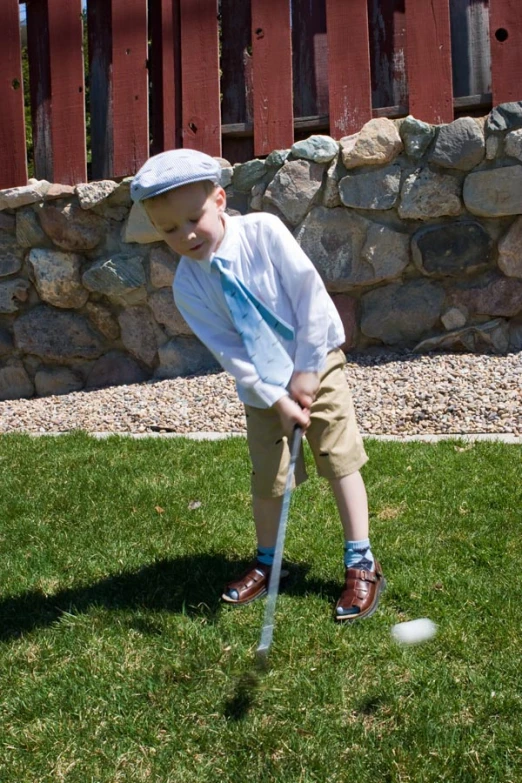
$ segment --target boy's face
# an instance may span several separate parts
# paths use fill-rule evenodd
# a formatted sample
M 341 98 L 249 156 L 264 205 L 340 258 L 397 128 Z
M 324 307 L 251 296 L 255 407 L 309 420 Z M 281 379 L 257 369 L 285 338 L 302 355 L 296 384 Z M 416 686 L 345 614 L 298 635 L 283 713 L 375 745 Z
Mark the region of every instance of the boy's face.
M 224 222 L 222 217 L 226 204 L 226 195 L 222 187 L 217 187 L 209 193 L 204 184 L 200 182 L 183 186 L 146 201 L 143 205 L 152 223 L 169 247 L 177 253 L 195 260 L 205 260 L 216 251 L 224 235 Z

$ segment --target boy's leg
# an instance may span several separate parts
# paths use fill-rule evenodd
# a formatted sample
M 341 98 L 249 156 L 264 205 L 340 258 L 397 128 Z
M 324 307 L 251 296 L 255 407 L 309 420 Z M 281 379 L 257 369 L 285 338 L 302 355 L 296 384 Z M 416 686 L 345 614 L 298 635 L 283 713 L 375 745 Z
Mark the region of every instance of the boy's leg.
M 327 365 L 321 379 L 320 389 L 311 411 L 311 423 L 307 433 L 319 474 L 329 480 L 335 497 L 344 533 L 345 543 L 344 563 L 346 568 L 344 589 L 336 606 L 335 616 L 337 620 L 352 620 L 366 617 L 375 610 L 384 582 L 379 564 L 375 562 L 370 548 L 369 533 L 368 505 L 365 487 L 359 469 L 367 460 L 361 436 L 358 430 L 352 401 L 344 373 L 345 358 L 341 351 L 335 351 L 328 355 Z
M 257 542 L 257 558 L 240 577 L 227 585 L 222 596 L 224 601 L 238 605 L 248 603 L 266 594 L 275 548 L 285 486 L 290 460 L 290 455 L 287 439 L 283 435 L 278 413 L 272 409 L 258 409 L 246 406 L 248 444 L 252 465 L 252 504 Z M 306 479 L 302 449 L 295 467 L 295 483 L 299 484 Z M 282 570 L 282 578 L 288 576 L 287 572 Z

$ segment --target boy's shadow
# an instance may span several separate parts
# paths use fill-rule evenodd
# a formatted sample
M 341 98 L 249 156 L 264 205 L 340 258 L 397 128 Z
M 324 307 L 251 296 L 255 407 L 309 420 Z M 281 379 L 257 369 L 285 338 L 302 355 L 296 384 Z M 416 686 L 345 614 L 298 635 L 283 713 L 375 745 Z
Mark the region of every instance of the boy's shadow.
M 87 612 L 92 608 L 161 610 L 193 616 L 204 616 L 213 621 L 223 606 L 220 599 L 223 586 L 248 565 L 248 561 L 228 559 L 218 554 L 200 554 L 170 559 L 159 560 L 136 571 L 126 571 L 114 574 L 92 584 L 61 590 L 51 595 L 44 595 L 40 590 L 31 590 L 15 596 L 0 597 L 0 641 L 7 641 L 38 628 L 50 626 L 65 613 L 79 614 Z M 285 585 L 285 593 L 298 596 L 315 593 L 331 600 L 338 594 L 340 584 L 307 578 L 309 565 L 288 563 L 290 577 Z M 153 633 L 157 632 L 155 624 L 146 622 L 143 618 L 135 618 L 136 630 Z

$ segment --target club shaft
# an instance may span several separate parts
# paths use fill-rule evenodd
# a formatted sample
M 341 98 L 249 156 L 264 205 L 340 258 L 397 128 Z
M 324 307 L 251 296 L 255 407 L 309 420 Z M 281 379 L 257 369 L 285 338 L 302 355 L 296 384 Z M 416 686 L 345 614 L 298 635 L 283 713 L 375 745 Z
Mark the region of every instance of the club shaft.
M 259 662 L 266 659 L 273 637 L 275 609 L 279 588 L 286 530 L 296 462 L 298 457 L 302 438 L 302 431 L 301 427 L 295 427 L 293 435 L 291 449 L 290 462 L 287 474 L 277 535 L 273 564 L 271 570 L 261 638 L 256 653 Z

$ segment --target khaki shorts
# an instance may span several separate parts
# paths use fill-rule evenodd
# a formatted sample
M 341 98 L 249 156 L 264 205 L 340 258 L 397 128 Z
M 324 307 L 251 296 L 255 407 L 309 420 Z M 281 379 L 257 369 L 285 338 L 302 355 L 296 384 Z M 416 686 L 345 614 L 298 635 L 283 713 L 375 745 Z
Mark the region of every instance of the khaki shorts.
M 328 479 L 340 478 L 358 471 L 367 460 L 362 439 L 357 426 L 352 399 L 344 373 L 345 355 L 342 350 L 338 349 L 328 353 L 326 367 L 321 375 L 319 391 L 311 409 L 311 423 L 306 432 L 306 438 L 311 448 L 319 475 Z M 248 444 L 252 465 L 252 494 L 257 497 L 280 497 L 284 492 L 289 461 L 289 450 L 286 437 L 283 435 L 279 415 L 274 408 L 262 409 L 245 405 Z M 295 484 L 300 484 L 307 479 L 302 447 L 295 469 Z

